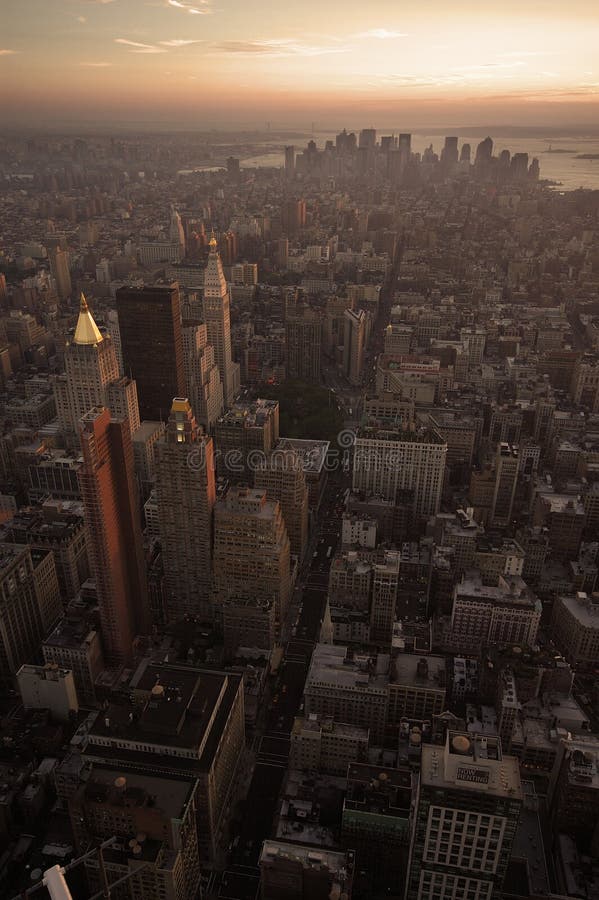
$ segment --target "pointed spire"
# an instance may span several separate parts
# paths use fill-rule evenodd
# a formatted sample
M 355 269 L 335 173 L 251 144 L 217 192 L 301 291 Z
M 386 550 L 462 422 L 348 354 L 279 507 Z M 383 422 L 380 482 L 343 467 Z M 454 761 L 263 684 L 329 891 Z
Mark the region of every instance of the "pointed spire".
M 224 298 L 227 292 L 227 285 L 223 270 L 221 259 L 217 249 L 217 242 L 213 232 L 209 243 L 210 251 L 206 267 L 204 271 L 204 294 L 205 298 Z
M 80 312 L 73 340 L 73 343 L 81 345 L 92 345 L 97 344 L 103 341 L 103 337 L 97 326 L 89 309 L 85 296 L 82 291 L 80 298 Z

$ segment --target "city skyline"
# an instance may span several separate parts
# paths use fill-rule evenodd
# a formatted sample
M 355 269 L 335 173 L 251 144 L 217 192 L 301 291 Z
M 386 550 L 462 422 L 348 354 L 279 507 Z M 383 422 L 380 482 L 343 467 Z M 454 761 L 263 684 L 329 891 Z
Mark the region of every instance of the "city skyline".
M 0 515 L 0 898 L 179 900 L 599 900 L 599 73 L 597 0 L 515 2 L 306 0 L 294 6 L 279 0 L 0 0 Z
M 398 7 L 381 0 L 364 9 L 361 4 L 333 2 L 324 9 L 311 0 L 303 5 L 301 19 L 288 7 L 266 2 L 248 5 L 224 0 L 149 0 L 144 5 L 127 0 L 61 0 L 53 6 L 51 17 L 42 0 L 25 0 L 18 8 L 5 13 L 0 48 L 0 91 L 6 124 L 48 126 L 82 120 L 101 124 L 150 121 L 158 127 L 176 123 L 190 127 L 252 127 L 270 120 L 277 128 L 322 119 L 328 124 L 360 116 L 382 127 L 402 119 L 417 127 L 451 121 L 464 126 L 508 121 L 514 124 L 591 125 L 597 120 L 599 76 L 595 53 L 599 14 L 590 0 L 576 0 L 565 9 L 554 3 L 520 5 L 510 0 L 497 12 L 464 0 L 455 6 L 449 19 L 437 0 L 423 12 L 414 1 Z

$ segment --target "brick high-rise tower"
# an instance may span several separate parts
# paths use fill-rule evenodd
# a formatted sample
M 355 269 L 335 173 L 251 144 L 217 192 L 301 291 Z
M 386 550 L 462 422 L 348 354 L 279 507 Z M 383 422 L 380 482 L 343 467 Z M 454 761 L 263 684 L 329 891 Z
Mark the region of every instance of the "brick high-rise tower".
M 134 637 L 140 633 L 147 633 L 149 625 L 146 576 L 134 472 L 133 450 L 129 430 L 124 420 L 111 420 L 109 410 L 105 408 L 93 408 L 81 419 L 81 441 L 83 460 L 79 475 L 86 521 L 89 531 L 89 548 L 92 573 L 95 580 L 100 610 L 102 632 L 109 662 L 117 664 L 131 660 Z

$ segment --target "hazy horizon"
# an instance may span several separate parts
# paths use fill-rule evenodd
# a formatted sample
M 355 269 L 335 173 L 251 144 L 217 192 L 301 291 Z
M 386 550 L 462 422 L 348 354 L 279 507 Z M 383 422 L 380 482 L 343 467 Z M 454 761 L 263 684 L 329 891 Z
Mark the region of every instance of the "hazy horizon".
M 179 121 L 136 120 L 129 118 L 125 121 L 87 121 L 80 119 L 46 122 L 37 119 L 35 123 L 6 122 L 2 130 L 7 135 L 39 135 L 58 136 L 72 134 L 82 137 L 107 136 L 118 134 L 124 137 L 162 135 L 170 133 L 185 135 L 233 136 L 258 138 L 275 143 L 284 139 L 308 140 L 312 137 L 319 144 L 324 143 L 324 137 L 345 129 L 356 133 L 364 127 L 373 127 L 379 134 L 405 131 L 415 136 L 422 135 L 442 137 L 450 133 L 460 137 L 526 138 L 544 139 L 548 141 L 566 139 L 594 142 L 599 138 L 599 125 L 586 123 L 558 126 L 549 123 L 536 125 L 477 124 L 465 125 L 453 123 L 440 124 L 435 119 L 435 124 L 410 127 L 410 121 L 397 121 L 382 124 L 376 121 L 361 120 L 355 115 L 350 122 L 342 119 L 324 128 L 312 123 L 298 122 L 278 127 L 277 123 L 270 123 L 270 128 L 263 122 L 232 124 L 228 127 L 223 122 L 212 126 L 208 123 L 194 127 L 189 122 Z
M 333 0 L 324 8 L 314 0 L 305 0 L 300 9 L 268 0 L 247 4 L 231 0 L 57 0 L 50 7 L 46 0 L 24 0 L 1 14 L 0 85 L 4 127 L 56 128 L 92 122 L 104 128 L 152 122 L 153 127 L 255 129 L 270 121 L 272 128 L 336 128 L 352 122 L 371 123 L 379 128 L 486 127 L 494 121 L 533 127 L 588 128 L 599 122 L 599 66 L 595 57 L 599 33 L 599 10 L 592 0 L 575 0 L 566 6 L 553 2 L 523 4 L 505 0 L 499 14 L 472 0 L 457 0 L 449 16 L 441 0 L 431 0 L 426 8 L 412 0 L 400 7 L 385 0 L 373 0 L 366 9 L 362 3 Z

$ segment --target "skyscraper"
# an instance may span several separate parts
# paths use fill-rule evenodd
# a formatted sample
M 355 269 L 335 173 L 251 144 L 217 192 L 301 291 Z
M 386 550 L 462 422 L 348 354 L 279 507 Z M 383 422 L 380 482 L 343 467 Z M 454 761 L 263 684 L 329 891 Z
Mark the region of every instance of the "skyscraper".
M 305 306 L 296 308 L 293 314 L 287 316 L 285 325 L 286 333 L 287 377 L 318 383 L 320 382 L 321 364 L 322 320 L 319 312 Z
M 475 159 L 475 165 L 480 169 L 486 171 L 491 162 L 493 151 L 493 142 L 492 138 L 488 136 L 478 144 Z
M 372 572 L 372 593 L 370 609 L 370 641 L 389 648 L 392 642 L 400 566 L 400 555 L 398 551 L 385 550 L 382 559 L 378 559 L 373 563 Z
M 276 255 L 277 259 L 277 265 L 282 269 L 286 269 L 288 264 L 289 250 L 289 242 L 287 237 L 283 237 L 277 240 L 277 251 Z
M 124 370 L 122 356 L 122 352 L 117 309 L 109 309 L 105 315 L 106 329 L 112 340 L 114 346 L 120 373 L 124 375 Z
M 459 160 L 458 145 L 458 137 L 446 137 L 443 149 L 441 153 L 441 163 L 446 170 L 449 171 L 455 167 Z
M 295 146 L 285 146 L 285 175 L 288 180 L 293 180 L 295 173 Z
M 217 242 L 213 234 L 210 241 L 208 262 L 205 271 L 203 304 L 204 308 L 204 319 L 207 329 L 208 342 L 213 346 L 223 388 L 224 406 L 229 408 L 239 390 L 240 382 L 239 365 L 233 362 L 231 343 L 230 314 L 230 296 L 217 247 Z
M 283 230 L 289 235 L 293 235 L 306 225 L 306 203 L 304 199 L 292 199 L 285 202 L 281 211 L 281 215 Z
M 498 444 L 495 463 L 495 486 L 492 504 L 490 520 L 493 525 L 507 526 L 511 518 L 517 483 L 520 462 L 517 447 L 502 442 Z
M 511 160 L 510 167 L 510 175 L 513 180 L 525 180 L 528 176 L 528 153 L 515 153 Z
M 344 130 L 336 136 L 335 145 L 339 155 L 349 155 L 354 152 L 357 146 L 357 142 L 355 132 L 347 133 L 346 129 L 342 129 Z
M 344 314 L 343 368 L 345 375 L 352 385 L 360 385 L 362 381 L 366 335 L 366 328 L 367 314 L 362 310 L 345 309 Z
M 165 440 L 157 445 L 157 466 L 156 487 L 158 495 L 158 516 L 164 568 L 166 617 L 172 621 L 190 614 L 207 620 L 211 618 L 210 594 L 212 542 L 212 517 L 216 493 L 212 439 L 203 435 L 197 425 L 187 398 L 174 398 L 167 427 Z
M 113 342 L 110 334 L 103 334 L 97 326 L 83 294 L 81 294 L 79 318 L 73 337 L 65 349 L 65 375 L 55 378 L 54 389 L 59 422 L 68 441 L 78 441 L 80 419 L 93 407 L 107 406 L 116 418 L 127 418 L 131 434 L 135 432 L 140 425 L 136 385 L 130 378 L 120 376 L 119 367 Z
M 293 450 L 276 450 L 255 470 L 254 483 L 256 488 L 265 490 L 270 500 L 279 500 L 290 541 L 291 552 L 301 561 L 307 546 L 309 513 L 308 492 L 302 461 Z
M 376 145 L 376 129 L 370 128 L 360 130 L 358 148 L 374 149 Z
M 400 170 L 402 174 L 410 161 L 411 151 L 411 133 L 399 133 L 398 149 L 400 154 Z
M 172 243 L 179 245 L 181 258 L 185 257 L 186 246 L 185 233 L 180 215 L 174 206 L 171 206 L 171 210 L 169 228 L 169 238 Z
M 182 327 L 183 339 L 185 374 L 188 396 L 197 422 L 210 432 L 218 418 L 222 415 L 224 406 L 223 388 L 213 346 L 208 343 L 206 323 Z
M 70 272 L 69 255 L 68 251 L 64 250 L 57 246 L 50 254 L 50 262 L 51 270 L 56 282 L 57 290 L 58 294 L 61 299 L 67 299 L 71 296 L 72 285 Z
M 132 445 L 129 430 L 125 422 L 111 420 L 108 408 L 93 408 L 82 417 L 81 427 L 82 465 L 79 472 L 79 479 L 89 537 L 90 562 L 98 597 L 102 632 L 109 663 L 118 664 L 131 660 L 134 636 L 148 631 L 147 586 L 135 482 Z
M 502 755 L 501 740 L 497 737 L 448 731 L 445 748 L 430 744 L 422 744 L 421 770 L 405 900 L 431 900 L 438 897 L 471 897 L 480 900 L 498 896 L 505 877 L 523 798 L 518 759 Z
M 259 465 L 274 448 L 279 438 L 279 401 L 258 398 L 250 403 L 238 402 L 224 415 L 217 420 L 214 430 L 214 435 L 219 459 L 218 464 L 219 475 L 223 475 L 232 481 L 251 483 L 253 470 Z
M 137 287 L 126 286 L 117 290 L 116 295 L 124 372 L 136 380 L 141 418 L 148 420 L 161 420 L 168 415 L 173 397 L 185 395 L 185 376 L 180 309 L 179 286 L 175 283 L 168 286 L 160 285 Z
M 290 544 L 279 501 L 268 499 L 265 490 L 238 487 L 229 489 L 226 497 L 216 503 L 214 521 L 214 571 L 215 599 L 223 615 L 226 605 L 242 599 L 255 608 L 261 601 L 272 605 L 276 623 L 281 623 L 287 609 L 290 587 Z

